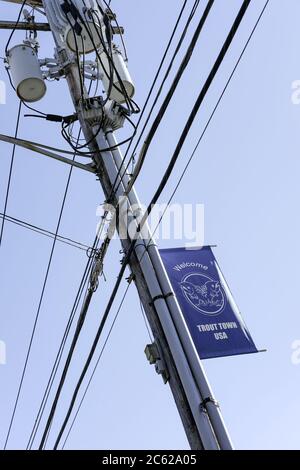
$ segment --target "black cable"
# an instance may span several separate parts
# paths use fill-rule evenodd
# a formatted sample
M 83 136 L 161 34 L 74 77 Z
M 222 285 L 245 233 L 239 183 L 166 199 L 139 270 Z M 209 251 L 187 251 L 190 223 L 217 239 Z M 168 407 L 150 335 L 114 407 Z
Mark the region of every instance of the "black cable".
M 88 290 L 87 294 L 84 300 L 84 307 L 81 309 L 80 316 L 77 323 L 75 332 L 73 336 L 66 361 L 62 372 L 61 377 L 55 396 L 54 400 L 55 404 L 58 402 L 64 382 L 76 347 L 82 328 L 85 321 L 87 312 L 93 295 L 93 291 Z M 47 438 L 50 426 L 51 426 L 55 411 L 56 406 L 52 407 L 49 415 L 41 441 L 39 448 L 39 450 L 43 450 L 45 442 Z
M 45 427 L 39 448 L 41 450 L 44 448 L 49 432 L 55 412 L 58 401 L 65 381 L 76 346 L 85 321 L 88 310 L 94 293 L 96 289 L 90 287 L 87 291 L 77 324 L 75 332 L 73 336 L 72 340 L 66 360 L 64 366 L 53 402 Z M 104 241 L 102 247 L 102 252 L 104 256 L 108 248 L 111 239 L 107 237 Z
M 5 49 L 6 57 L 8 54 L 8 48 L 11 40 L 13 36 L 20 21 L 21 16 L 22 12 L 27 0 L 24 0 L 22 4 L 18 15 L 17 20 L 13 28 L 6 44 Z
M 13 217 L 3 213 L 0 213 L 0 218 L 5 219 L 6 221 L 27 229 L 38 234 L 46 236 L 50 238 L 55 238 L 55 233 L 35 225 L 29 223 L 18 218 Z M 80 249 L 84 251 L 90 250 L 93 248 L 91 247 L 69 238 L 59 235 L 57 235 L 57 240 L 72 247 Z
M 45 441 L 46 437 L 48 434 L 49 427 L 51 423 L 53 415 L 51 412 L 48 419 L 48 424 L 47 424 L 45 429 L 44 431 L 43 438 L 40 444 L 40 449 L 42 449 Z M 56 404 L 56 402 L 54 402 L 52 408 L 52 410 L 55 410 Z M 120 276 L 119 281 L 120 282 L 121 282 L 122 276 Z M 105 315 L 103 321 L 105 322 Z M 124 267 L 124 271 L 126 266 L 126 264 Z
M 212 68 L 210 73 L 201 90 L 195 103 L 191 113 L 182 132 L 172 157 L 165 173 L 148 207 L 148 214 L 156 203 L 160 196 L 176 163 L 184 143 L 192 126 L 193 122 L 208 91 L 222 63 L 243 18 L 252 0 L 244 0 L 242 5 L 218 56 Z M 144 215 L 141 224 L 143 224 Z
M 132 154 L 125 168 L 121 180 L 126 173 L 130 164 L 132 157 L 135 153 L 141 140 L 156 105 L 162 92 L 164 85 L 166 82 L 171 71 L 176 58 L 180 50 L 192 20 L 196 12 L 200 2 L 200 0 L 196 0 L 192 8 L 188 19 L 175 50 L 171 60 L 158 91 L 152 105 L 137 141 L 132 152 Z M 129 146 L 123 159 L 125 159 L 129 151 L 130 146 Z M 115 186 L 117 180 L 120 174 L 121 166 L 116 179 L 114 186 Z M 120 181 L 119 183 L 115 190 L 119 189 Z
M 169 41 L 169 43 L 167 47 L 167 49 L 163 58 L 160 65 L 160 68 L 155 78 L 151 89 L 149 93 L 148 98 L 149 99 L 156 82 L 161 68 L 165 59 L 166 56 L 171 43 L 171 41 Z M 183 12 L 183 9 L 182 9 L 177 22 L 173 31 L 173 35 L 171 39 L 172 39 L 175 33 L 180 19 Z M 44 444 L 46 437 L 48 434 L 49 426 L 48 426 L 45 430 L 44 435 L 44 442 L 41 442 L 40 448 L 42 448 Z M 52 420 L 52 418 L 50 418 L 49 423 L 50 426 L 50 424 Z M 146 101 L 145 105 L 144 110 L 147 104 L 147 103 Z
M 41 401 L 29 439 L 27 445 L 27 450 L 31 449 L 34 441 L 48 400 L 58 369 L 71 328 L 81 299 L 86 285 L 89 278 L 92 265 L 93 261 L 93 255 L 88 260 L 78 288 L 74 303 L 61 341 L 60 346 L 53 365 L 48 382 Z M 95 238 L 91 251 L 94 254 L 97 250 L 98 242 L 102 236 L 100 232 Z
M 56 356 L 44 394 L 31 432 L 27 446 L 29 450 L 32 446 L 38 430 L 46 404 L 50 394 L 58 369 L 66 343 L 73 321 L 75 317 L 82 294 L 86 283 L 89 277 L 92 264 L 95 254 L 97 251 L 98 243 L 101 237 L 104 226 L 102 224 L 95 238 L 93 245 L 90 250 L 93 256 L 90 257 L 85 268 L 70 315 L 60 345 L 59 350 Z M 107 215 L 107 211 L 103 217 L 103 224 Z M 88 92 L 90 92 L 92 81 L 90 84 Z M 80 138 L 81 130 L 78 135 L 78 141 Z
M 166 57 L 171 45 L 178 27 L 180 21 L 187 3 L 187 0 L 186 0 L 180 12 L 178 17 L 174 28 L 173 29 L 172 34 L 165 51 L 163 56 L 152 84 L 145 103 L 142 111 L 142 115 L 143 115 L 152 93 L 163 65 L 165 61 Z M 32 443 L 36 434 L 36 431 L 34 435 L 33 436 L 34 429 L 30 437 Z M 139 124 L 141 119 L 140 117 L 138 125 Z M 30 444 L 30 439 L 28 445 L 29 446 Z M 55 364 L 55 366 L 57 362 L 56 360 Z M 44 393 L 44 397 L 45 399 L 45 395 Z M 53 379 L 52 382 L 53 384 Z M 48 395 L 49 397 L 49 392 Z M 41 411 L 41 406 L 40 409 Z M 37 424 L 37 419 L 36 422 Z
M 4 229 L 5 219 L 7 208 L 10 189 L 14 163 L 16 147 L 16 144 L 13 145 L 9 172 L 7 186 L 5 199 L 3 212 L 4 214 L 2 221 L 0 233 L 0 247 L 1 247 L 3 236 Z M 17 138 L 19 127 L 21 111 L 22 106 L 22 102 L 20 100 L 19 105 L 17 119 L 14 138 Z
M 229 85 L 230 84 L 241 61 L 254 34 L 261 20 L 270 1 L 271 0 L 267 0 L 252 30 L 230 75 L 214 108 L 190 156 L 176 185 L 169 198 L 165 208 L 154 230 L 152 235 L 154 236 L 163 219 L 165 214 L 175 195 L 197 151 L 200 144 L 203 139 L 210 124 L 225 94 Z M 145 254 L 147 251 L 145 249 Z M 140 261 L 141 262 L 143 256 Z
M 137 142 L 132 152 L 131 158 L 129 160 L 122 176 L 122 179 L 128 169 L 132 158 L 138 146 L 144 132 L 147 126 L 153 111 L 161 94 L 164 85 L 172 68 L 173 64 L 182 44 L 190 23 L 199 4 L 199 0 L 196 0 L 193 6 L 187 22 L 181 36 L 161 84 L 152 105 L 140 134 Z M 137 123 L 136 126 L 139 126 L 143 117 L 155 86 L 174 38 L 182 17 L 188 1 L 186 0 L 183 5 L 180 11 L 166 48 L 153 81 L 149 91 L 145 102 Z M 118 189 L 119 185 L 115 188 L 116 184 L 121 172 L 121 168 L 125 162 L 131 146 L 133 142 L 132 140 L 127 148 L 121 165 L 114 182 L 113 187 L 114 192 Z
M 57 239 L 57 237 L 61 222 L 66 200 L 69 187 L 73 170 L 73 168 L 71 165 L 69 172 L 61 207 L 57 224 L 55 235 L 51 249 L 47 267 L 45 276 L 40 297 L 37 310 L 35 317 L 32 331 L 29 344 L 27 351 L 22 373 L 13 409 L 13 411 L 8 430 L 6 437 L 4 446 L 4 450 L 6 449 L 7 445 L 10 435 L 16 412 L 20 396 L 21 391 L 23 384 L 31 350 L 35 334 L 44 295 L 52 262 Z M 77 157 L 74 155 L 73 160 Z
M 101 124 L 99 122 L 99 126 L 96 132 L 90 140 L 81 146 L 77 146 L 73 145 L 66 133 L 66 130 L 70 124 L 62 125 L 62 135 L 76 153 L 76 155 L 84 157 L 92 157 L 95 153 L 99 153 L 110 151 L 131 141 L 135 134 L 136 130 L 136 126 L 130 118 L 124 113 L 124 118 L 129 122 L 134 129 L 134 131 L 132 135 L 117 144 L 113 146 L 99 149 L 95 150 L 95 152 L 83 152 L 77 149 L 85 147 L 92 143 L 97 136 L 103 128 L 103 119 Z M 69 154 L 70 152 L 59 149 L 52 149 L 62 152 L 60 153 L 65 153 Z
M 108 10 L 111 14 L 116 25 L 119 30 L 120 34 L 120 37 L 122 44 L 124 52 L 124 56 L 126 63 L 128 60 L 128 56 L 126 46 L 124 41 L 123 36 L 121 32 L 121 28 L 120 27 L 116 16 L 113 12 L 110 7 L 110 2 L 108 3 L 104 0 L 103 1 L 105 5 L 106 5 Z M 96 0 L 96 2 L 99 8 L 98 0 Z
M 235 20 L 228 35 L 215 63 L 199 95 L 188 119 L 167 169 L 152 199 L 147 211 L 138 226 L 136 234 L 140 233 L 144 223 L 151 212 L 153 207 L 165 187 L 177 160 L 181 149 L 187 136 L 199 108 L 228 50 L 242 20 L 250 4 L 251 0 L 244 0 Z M 89 354 L 78 381 L 75 388 L 69 407 L 54 446 L 55 451 L 58 446 L 73 409 L 77 396 L 90 364 L 107 319 L 118 291 L 120 285 L 128 263 L 134 250 L 136 242 L 136 236 L 132 241 L 124 259 L 121 269 L 101 321 Z
M 181 79 L 185 70 L 189 63 L 198 40 L 214 2 L 214 0 L 209 0 L 193 36 L 189 46 L 182 61 L 170 88 L 151 127 L 142 148 L 135 170 L 134 174 L 129 183 L 127 191 L 131 189 L 141 170 L 151 143 L 163 118 Z
M 130 287 L 130 283 L 129 282 L 127 286 L 120 303 L 106 338 L 102 347 L 95 365 L 89 380 L 86 386 L 85 390 L 78 407 L 71 424 L 66 437 L 63 444 L 62 449 L 64 449 L 66 443 L 73 428 L 81 408 L 88 391 L 101 359 L 110 337 L 121 310 Z

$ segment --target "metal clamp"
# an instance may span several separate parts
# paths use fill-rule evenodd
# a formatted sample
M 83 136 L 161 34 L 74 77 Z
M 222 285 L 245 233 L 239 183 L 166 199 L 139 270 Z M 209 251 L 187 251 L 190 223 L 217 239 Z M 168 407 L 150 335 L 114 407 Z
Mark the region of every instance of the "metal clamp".
M 174 296 L 174 293 L 172 292 L 170 292 L 166 294 L 161 294 L 154 297 L 150 303 L 149 301 L 149 305 L 151 306 L 155 306 L 154 305 L 157 300 L 163 299 L 166 300 L 168 297 L 173 296 Z
M 210 403 L 211 403 L 216 406 L 214 407 L 220 408 L 220 406 L 218 402 L 213 398 L 211 397 L 207 397 L 201 402 L 200 406 L 202 409 L 203 410 L 207 411 L 207 404 Z

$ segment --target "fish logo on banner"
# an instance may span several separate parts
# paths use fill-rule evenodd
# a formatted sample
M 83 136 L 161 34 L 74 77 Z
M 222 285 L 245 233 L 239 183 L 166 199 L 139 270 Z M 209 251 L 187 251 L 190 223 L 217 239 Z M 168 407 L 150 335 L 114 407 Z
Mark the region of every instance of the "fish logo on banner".
M 177 299 L 180 306 L 192 339 L 201 359 L 251 353 L 256 353 L 257 349 L 243 320 L 224 277 L 210 247 L 190 250 L 183 248 L 179 248 L 160 250 L 161 256 Z
M 185 298 L 195 309 L 205 315 L 214 316 L 221 314 L 226 304 L 226 296 L 220 282 L 206 275 L 197 273 L 192 273 L 183 277 L 182 281 L 179 283 Z

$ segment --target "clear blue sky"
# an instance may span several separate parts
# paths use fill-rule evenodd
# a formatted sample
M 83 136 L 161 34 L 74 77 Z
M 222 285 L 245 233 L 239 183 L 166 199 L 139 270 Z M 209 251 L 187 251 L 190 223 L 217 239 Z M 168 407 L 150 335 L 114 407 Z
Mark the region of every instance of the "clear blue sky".
M 299 173 L 300 169 L 299 146 L 300 107 L 291 104 L 291 83 L 300 78 L 299 31 L 300 3 L 296 0 L 271 0 L 264 17 L 176 196 L 177 203 L 205 203 L 205 243 L 218 245 L 215 252 L 257 346 L 268 348 L 268 353 L 206 361 L 204 365 L 236 448 L 241 449 L 299 449 L 300 386 L 300 367 L 291 363 L 291 343 L 300 337 L 298 288 L 299 276 Z M 87 449 L 185 449 L 188 445 L 170 391 L 147 363 L 143 351 L 148 339 L 134 286 L 132 286 L 66 448 Z M 29 340 L 52 242 L 46 238 L 22 229 L 7 222 L 0 254 L 0 339 L 7 344 L 7 366 L 0 366 L 1 395 L 0 406 L 0 441 L 3 445 Z M 8 448 L 23 448 L 27 443 L 37 410 L 86 261 L 85 252 L 57 243 L 33 348 Z M 170 157 L 189 112 L 240 5 L 242 0 L 217 0 L 189 67 L 152 145 L 137 188 L 143 202 L 148 202 Z M 136 85 L 136 100 L 142 105 L 181 6 L 181 0 L 151 1 L 113 0 L 112 4 L 125 28 L 130 70 Z M 55 228 L 69 168 L 57 162 L 17 149 L 7 214 L 51 230 Z M 93 176 L 74 170 L 60 233 L 89 244 L 95 235 L 96 205 L 103 202 L 103 194 Z M 107 283 L 101 282 L 90 311 L 52 430 L 49 446 L 54 439 L 119 268 L 119 242 L 114 240 L 108 255 L 105 268 Z M 173 175 L 160 200 L 166 202 L 265 1 L 254 0 L 194 125 Z M 59 146 L 63 145 L 58 124 L 21 118 L 20 135 L 26 138 Z M 64 80 L 59 83 L 49 83 L 47 95 L 37 106 L 42 111 L 67 114 L 73 111 Z M 8 85 L 7 105 L 0 105 L 1 133 L 14 134 L 18 99 Z M 0 143 L 0 202 L 2 211 L 12 147 Z M 39 35 L 41 42 L 40 57 L 51 56 L 53 52 L 52 35 L 45 33 Z M 1 2 L 1 19 L 16 19 L 18 8 Z M 185 245 L 185 241 L 172 240 L 160 242 L 162 247 Z M 3 56 L 8 33 L 0 31 Z M 7 81 L 5 71 L 1 66 L 0 79 Z M 12 44 L 16 44 L 23 34 L 16 34 Z M 119 297 L 126 286 L 124 281 Z

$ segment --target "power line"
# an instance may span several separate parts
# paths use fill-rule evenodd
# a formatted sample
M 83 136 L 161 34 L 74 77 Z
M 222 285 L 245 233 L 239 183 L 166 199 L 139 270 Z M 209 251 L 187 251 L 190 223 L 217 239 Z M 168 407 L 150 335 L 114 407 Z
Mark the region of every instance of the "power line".
M 84 301 L 77 324 L 65 363 L 58 386 L 44 431 L 40 445 L 40 449 L 43 449 L 46 442 L 55 412 L 56 408 L 70 365 L 81 331 L 84 324 L 93 295 L 97 288 L 97 279 L 91 279 L 89 288 L 87 290 Z M 102 247 L 100 250 L 100 258 L 98 258 L 103 266 L 103 261 L 109 245 L 111 237 L 107 236 L 102 245 Z M 95 283 L 93 286 L 92 282 Z M 98 278 L 100 271 L 97 277 Z
M 17 20 L 13 29 L 11 32 L 11 33 L 6 44 L 5 49 L 6 57 L 8 54 L 8 48 L 12 38 L 20 21 L 23 9 L 25 5 L 27 0 L 23 0 L 22 5 L 21 5 L 17 19 Z
M 42 449 L 44 445 L 46 437 L 48 434 L 49 429 L 57 404 L 59 397 L 62 384 L 60 384 L 59 387 L 58 392 L 53 402 L 49 416 L 46 424 L 41 442 L 39 448 Z M 196 32 L 191 42 L 191 47 L 188 49 L 190 53 L 198 38 L 206 20 L 210 10 L 215 0 L 209 0 L 209 1 L 201 19 Z M 102 329 L 106 320 L 105 316 L 109 315 L 107 311 L 107 315 L 105 313 L 103 318 L 99 329 L 103 330 Z M 122 279 L 123 274 L 118 277 L 119 286 Z M 188 56 L 186 54 L 185 67 L 189 60 Z M 169 94 L 169 101 L 170 101 L 172 94 Z M 63 381 L 65 380 L 66 374 L 64 374 Z M 124 272 L 126 267 L 126 262 L 124 266 Z M 134 246 L 132 246 L 132 253 Z M 75 345 L 77 340 L 75 339 Z M 184 66 L 182 72 L 183 74 Z M 72 356 L 72 351 L 71 354 Z
M 186 138 L 198 111 L 205 97 L 216 74 L 219 69 L 246 12 L 250 4 L 251 0 L 244 0 L 222 48 L 206 81 L 200 92 L 190 115 L 183 130 L 173 155 L 162 179 L 152 199 L 147 211 L 138 226 L 136 233 L 140 232 L 152 209 L 166 185 L 174 167 Z M 111 309 L 121 283 L 127 265 L 135 248 L 136 238 L 134 238 L 131 243 L 124 259 L 123 263 L 101 321 L 95 337 L 89 354 L 76 385 L 68 410 L 54 445 L 54 451 L 58 446 L 73 409 L 82 383 L 88 370 L 102 332 Z M 43 447 L 41 442 L 40 448 Z
M 63 444 L 62 449 L 64 449 L 65 445 L 74 426 L 79 413 L 88 391 L 101 359 L 112 332 L 124 302 L 128 292 L 131 282 L 129 282 L 124 293 L 116 313 L 110 328 L 97 360 L 89 380 L 86 387 L 83 395 L 77 409 L 65 439 Z
M 18 218 L 16 218 L 0 212 L 0 218 L 4 219 L 8 222 L 29 230 L 31 231 L 50 238 L 55 238 L 55 233 L 24 221 Z M 58 234 L 57 236 L 57 240 L 72 247 L 85 251 L 92 250 L 91 246 L 81 243 L 72 239 Z
M 103 232 L 107 215 L 106 213 L 103 217 L 94 241 L 93 246 L 91 251 L 93 255 L 88 261 L 83 274 L 68 321 L 65 330 L 53 367 L 45 390 L 43 396 L 35 421 L 27 446 L 27 449 L 31 449 L 35 438 L 51 391 L 62 357 L 68 336 L 71 328 L 84 290 L 90 276 L 93 262 L 95 258 L 95 254 L 97 253 L 98 244 Z
M 233 39 L 246 12 L 250 4 L 251 0 L 244 0 L 242 5 L 228 35 L 216 60 L 197 98 L 195 103 L 180 137 L 166 171 L 157 189 L 148 206 L 148 210 L 142 218 L 141 226 L 147 218 L 147 214 L 151 212 L 152 208 L 158 200 L 173 170 L 179 156 L 184 143 L 195 119 L 197 114 L 216 75 L 232 42 Z
M 190 13 L 186 23 L 176 47 L 162 81 L 151 107 L 144 124 L 138 139 L 132 151 L 132 154 L 125 168 L 124 172 L 122 176 L 123 177 L 128 169 L 131 161 L 134 156 L 140 142 L 149 122 L 156 105 L 161 95 L 164 86 L 169 76 L 174 64 L 176 58 L 182 46 L 188 30 L 199 5 L 200 0 L 196 0 L 193 5 Z M 169 91 L 170 95 L 169 103 L 171 98 L 175 92 L 180 80 L 179 71 L 176 75 L 178 82 L 176 82 L 176 77 L 173 81 L 174 88 Z M 189 61 L 188 54 L 193 49 L 192 42 L 186 55 L 187 60 Z M 130 144 L 125 154 L 124 159 L 125 159 L 128 153 L 131 144 Z M 161 113 L 160 120 L 163 116 L 163 104 L 161 108 Z M 201 19 L 205 21 L 204 17 L 207 13 L 207 9 L 203 15 Z M 173 36 L 177 30 L 174 27 Z M 118 172 L 116 179 L 119 177 L 120 172 Z M 210 9 L 211 8 L 208 4 L 207 8 Z M 137 168 L 136 170 L 133 176 L 137 173 Z M 120 184 L 119 184 L 115 190 L 117 190 Z M 141 114 L 140 118 L 141 120 L 142 116 Z M 168 47 L 166 51 L 167 54 Z M 163 103 L 166 105 L 166 102 Z M 201 31 L 200 29 L 199 35 Z M 198 35 L 197 30 L 196 33 Z M 138 165 L 140 164 L 138 161 Z M 149 144 L 150 146 L 150 139 Z
M 267 0 L 254 26 L 236 63 L 231 73 L 213 110 L 198 140 L 192 152 L 174 189 L 158 222 L 154 230 L 153 235 L 155 234 L 164 217 L 164 216 L 178 189 L 193 159 L 198 149 L 201 142 L 204 137 L 209 126 L 224 96 L 226 92 L 228 87 L 232 80 L 239 65 L 258 26 L 261 20 L 270 1 L 271 0 Z
M 145 160 L 150 145 L 164 116 L 174 94 L 183 75 L 189 63 L 196 45 L 215 0 L 209 0 L 203 14 L 195 31 L 189 46 L 182 61 L 169 90 L 152 125 L 143 145 L 134 172 L 127 189 L 127 193 L 132 188 L 136 180 L 139 175 Z
M 163 65 L 170 47 L 174 37 L 185 8 L 187 3 L 187 1 L 185 1 L 183 7 L 182 7 L 178 17 L 174 28 L 173 29 L 172 34 L 162 59 L 160 63 L 159 67 L 152 84 L 145 103 L 143 107 L 142 114 L 143 115 L 152 93 Z M 184 31 L 179 44 L 182 42 L 187 30 L 187 24 Z M 137 124 L 137 128 L 140 123 L 142 116 L 141 116 Z M 180 46 L 178 45 L 176 49 L 176 51 L 178 51 Z M 174 62 L 175 56 L 173 56 L 172 63 Z M 194 3 L 196 5 L 200 2 L 198 1 Z M 189 22 L 192 18 L 192 14 L 190 16 Z M 195 8 L 194 6 L 193 11 L 193 15 L 194 14 Z M 167 76 L 166 74 L 164 81 L 166 80 Z M 168 70 L 170 70 L 171 66 L 169 66 Z M 156 98 L 157 101 L 159 95 Z M 160 89 L 161 91 L 162 87 L 162 85 Z M 33 440 L 34 438 L 36 436 L 33 436 Z M 32 439 L 31 444 L 33 441 Z M 57 367 L 56 370 L 57 372 Z M 52 382 L 53 384 L 53 379 Z M 49 392 L 48 395 L 49 397 Z M 45 399 L 45 394 L 44 397 Z M 29 443 L 30 445 L 30 440 Z
M 175 53 L 173 55 L 157 94 L 144 124 L 143 128 L 140 133 L 138 140 L 132 152 L 132 156 L 129 161 L 126 167 L 126 172 L 130 164 L 130 161 L 133 157 L 144 132 L 152 114 L 154 108 L 158 100 L 164 85 L 171 70 L 175 59 L 178 52 L 181 46 L 190 22 L 197 7 L 199 3 L 199 0 L 196 0 L 193 7 L 180 39 L 176 47 Z M 187 4 L 187 0 L 183 4 L 178 16 L 167 45 L 148 93 L 146 100 L 142 109 L 137 123 L 137 128 L 141 122 L 153 92 L 158 79 L 171 46 L 179 25 L 185 9 Z M 127 156 L 135 137 L 133 137 L 126 150 L 123 160 L 124 163 Z M 119 171 L 113 185 L 113 190 L 120 173 Z
M 11 160 L 8 179 L 4 207 L 4 216 L 2 220 L 0 235 L 0 245 L 1 247 L 3 236 L 5 220 L 5 217 L 7 209 L 9 195 L 14 164 L 15 154 L 16 148 L 16 144 L 13 145 Z M 17 138 L 19 128 L 21 112 L 22 104 L 20 100 L 19 105 L 17 119 L 14 138 Z
M 46 443 L 59 398 L 66 379 L 67 374 L 82 328 L 84 324 L 89 307 L 94 293 L 97 289 L 99 276 L 103 273 L 103 262 L 109 246 L 113 234 L 115 219 L 111 219 L 107 235 L 103 242 L 98 254 L 94 255 L 94 272 L 92 271 L 90 275 L 90 284 L 87 289 L 84 301 L 77 324 L 77 325 L 65 363 L 54 399 L 41 441 L 40 448 L 43 448 Z
M 51 249 L 43 284 L 38 306 L 35 317 L 32 331 L 28 347 L 20 381 L 19 384 L 15 401 L 11 418 L 9 425 L 8 431 L 6 437 L 4 446 L 4 450 L 6 449 L 7 445 L 11 432 L 22 388 L 26 372 L 33 341 L 35 334 L 44 295 L 52 262 L 57 239 L 58 233 L 61 223 L 63 213 L 72 175 L 73 167 L 71 167 L 68 176 L 60 211 L 56 228 L 55 235 Z M 72 159 L 75 160 L 75 154 Z

